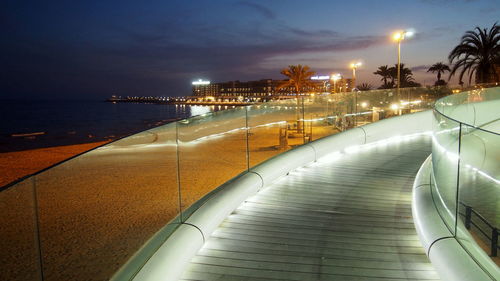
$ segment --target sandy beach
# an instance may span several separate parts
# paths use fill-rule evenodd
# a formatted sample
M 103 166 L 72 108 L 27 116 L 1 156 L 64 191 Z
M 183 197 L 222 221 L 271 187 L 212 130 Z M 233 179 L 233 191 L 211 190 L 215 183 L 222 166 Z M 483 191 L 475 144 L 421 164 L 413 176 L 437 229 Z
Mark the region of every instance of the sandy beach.
M 18 179 L 36 172 L 73 156 L 89 150 L 96 147 L 107 143 L 107 141 L 97 142 L 73 145 L 53 147 L 21 151 L 2 153 L 0 153 L 0 186 L 3 186 Z
M 6 266 L 8 276 L 24 276 L 27 281 L 37 275 L 38 253 L 35 238 L 36 229 L 33 199 L 36 195 L 38 207 L 38 225 L 45 280 L 108 280 L 131 255 L 157 231 L 177 215 L 180 209 L 184 210 L 207 193 L 246 169 L 247 161 L 247 145 L 243 119 L 236 117 L 226 117 L 187 123 L 179 128 L 179 163 L 176 157 L 176 124 L 170 124 L 114 142 L 73 159 L 22 182 L 15 187 L 0 193 L 0 223 L 11 227 L 1 230 L 0 248 L 7 250 L 0 254 L 0 262 Z M 287 147 L 280 146 L 280 134 L 286 126 L 286 121 L 295 118 L 295 110 L 287 110 L 279 114 L 274 114 L 252 119 L 248 142 L 249 160 L 251 166 L 302 143 L 302 137 L 289 137 Z M 101 143 L 20 152 L 3 155 L 0 161 L 12 179 L 34 172 L 44 165 L 48 165 L 101 144 Z M 337 132 L 333 126 L 320 122 L 311 131 L 316 138 Z M 180 190 L 177 178 L 177 168 L 180 176 Z M 22 161 L 31 163 L 23 166 Z

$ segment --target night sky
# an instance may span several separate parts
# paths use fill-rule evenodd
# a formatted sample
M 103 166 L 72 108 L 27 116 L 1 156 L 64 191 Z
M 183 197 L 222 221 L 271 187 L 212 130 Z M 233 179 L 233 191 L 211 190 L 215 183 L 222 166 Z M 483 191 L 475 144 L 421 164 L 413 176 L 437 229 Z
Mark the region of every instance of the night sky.
M 208 0 L 202 1 L 136 1 L 121 0 L 105 1 L 40 1 L 2 0 L 0 6 L 1 47 L 0 98 L 61 99 L 92 99 L 108 97 L 113 94 L 124 95 L 161 95 L 172 96 L 189 95 L 191 80 L 202 78 L 217 82 L 233 80 L 245 81 L 266 78 L 281 78 L 279 70 L 291 64 L 307 64 L 321 75 L 337 72 L 350 76 L 348 65 L 353 59 L 361 59 L 365 65 L 357 71 L 359 83 L 368 82 L 378 87 L 380 78 L 372 74 L 378 66 L 396 64 L 396 46 L 390 39 L 391 32 L 398 29 L 413 28 L 418 32 L 416 36 L 402 45 L 403 62 L 413 70 L 417 81 L 424 84 L 433 84 L 436 76 L 425 72 L 430 65 L 440 61 L 447 62 L 447 55 L 458 42 L 464 32 L 478 26 L 490 28 L 500 17 L 500 0 L 431 0 L 409 1 L 402 0 L 366 1 L 295 1 L 291 0 L 233 1 Z

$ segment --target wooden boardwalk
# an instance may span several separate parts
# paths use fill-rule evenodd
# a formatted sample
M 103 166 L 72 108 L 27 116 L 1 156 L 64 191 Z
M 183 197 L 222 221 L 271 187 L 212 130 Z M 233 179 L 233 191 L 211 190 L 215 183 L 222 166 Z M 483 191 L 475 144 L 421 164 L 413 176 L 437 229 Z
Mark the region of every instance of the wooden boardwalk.
M 313 165 L 302 168 L 279 180 L 256 195 L 250 198 L 222 223 L 191 262 L 181 280 L 390 280 L 440 280 L 427 258 L 415 232 L 411 211 L 411 191 L 414 178 L 421 164 L 430 153 L 431 145 L 428 137 L 421 137 L 415 140 L 374 148 L 360 150 L 354 153 L 345 154 L 335 161 L 324 159 Z

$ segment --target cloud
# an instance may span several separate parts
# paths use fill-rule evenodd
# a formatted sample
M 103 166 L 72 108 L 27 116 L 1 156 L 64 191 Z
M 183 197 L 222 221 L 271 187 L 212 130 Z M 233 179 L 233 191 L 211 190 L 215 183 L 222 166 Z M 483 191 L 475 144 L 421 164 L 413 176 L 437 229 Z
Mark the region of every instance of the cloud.
M 8 56 L 2 69 L 6 71 L 3 77 L 10 83 L 5 87 L 1 87 L 3 92 L 45 93 L 67 95 L 80 95 L 92 93 L 109 95 L 113 93 L 124 95 L 190 95 L 190 80 L 200 77 L 214 81 L 243 80 L 253 80 L 263 78 L 280 78 L 279 70 L 289 64 L 300 62 L 314 67 L 316 63 L 320 68 L 325 64 L 321 62 L 326 53 L 359 50 L 386 43 L 386 36 L 353 36 L 326 29 L 308 29 L 293 27 L 280 22 L 269 26 L 251 25 L 236 23 L 223 26 L 219 23 L 210 21 L 199 23 L 194 16 L 189 24 L 180 20 L 166 20 L 145 26 L 108 26 L 103 34 L 113 34 L 113 36 L 102 36 L 105 40 L 86 41 L 81 44 L 54 42 L 47 40 L 42 43 L 38 41 L 20 42 L 12 43 L 5 52 Z
M 419 65 L 417 66 L 409 68 L 412 70 L 410 71 L 417 72 L 427 72 L 427 70 L 432 66 L 430 65 Z
M 500 11 L 500 7 L 496 6 L 492 7 L 488 7 L 482 8 L 479 10 L 481 14 L 498 14 Z
M 458 2 L 468 3 L 477 2 L 481 0 L 420 0 L 421 2 L 431 4 L 455 4 Z
M 339 34 L 338 32 L 330 30 L 306 30 L 298 28 L 282 25 L 281 27 L 288 32 L 294 35 L 301 36 L 313 37 L 318 37 L 322 38 L 327 37 L 338 36 Z
M 274 19 L 276 18 L 276 14 L 273 11 L 266 7 L 259 4 L 254 3 L 246 1 L 241 1 L 237 3 L 237 5 L 248 8 L 255 11 L 264 17 L 270 19 Z
M 183 71 L 188 72 L 194 70 L 221 72 L 238 69 L 245 70 L 245 68 L 258 66 L 261 62 L 277 56 L 290 56 L 308 53 L 343 51 L 367 48 L 376 45 L 385 43 L 385 36 L 353 36 L 343 35 L 333 30 L 306 30 L 292 27 L 282 24 L 278 24 L 263 30 L 247 27 L 236 27 L 221 29 L 210 26 L 184 28 L 180 26 L 170 26 L 168 30 L 163 30 L 163 34 L 171 34 L 175 30 L 176 34 L 182 34 L 182 37 L 158 36 L 158 30 L 137 34 L 137 32 L 130 32 L 127 47 L 111 47 L 102 51 L 111 56 L 120 56 L 126 61 L 134 58 L 148 61 L 154 59 L 153 65 L 166 61 Z M 145 43 L 144 38 L 156 39 Z M 204 32 L 205 29 L 211 29 L 211 33 Z

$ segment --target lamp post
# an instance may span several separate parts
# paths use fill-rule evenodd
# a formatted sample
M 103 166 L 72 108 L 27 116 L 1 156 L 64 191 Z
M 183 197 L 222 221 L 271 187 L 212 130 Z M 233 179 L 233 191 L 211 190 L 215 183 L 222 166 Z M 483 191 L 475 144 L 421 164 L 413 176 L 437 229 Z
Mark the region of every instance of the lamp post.
M 353 74 L 353 90 L 356 86 L 356 70 L 360 65 L 361 67 L 362 63 L 358 61 L 358 62 L 351 63 L 350 66 L 352 68 Z
M 354 127 L 358 126 L 357 125 L 357 116 L 358 112 L 357 105 L 357 98 L 356 79 L 356 70 L 360 65 L 361 67 L 362 63 L 358 61 L 358 62 L 351 63 L 350 66 L 352 68 L 353 74 L 353 83 L 351 91 L 354 91 Z
M 330 79 L 333 81 L 333 92 L 336 93 L 336 82 L 341 79 L 341 78 L 340 74 L 336 73 L 338 74 L 332 74 Z
M 329 92 L 327 90 L 327 86 L 328 80 L 324 80 L 323 83 L 323 89 L 324 93 L 325 93 Z
M 412 31 L 398 31 L 393 34 L 393 40 L 397 42 L 398 46 L 398 50 L 397 69 L 397 87 L 398 97 L 400 92 L 401 75 L 401 43 L 405 38 L 413 36 L 414 32 Z

